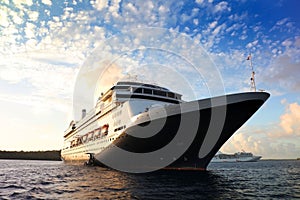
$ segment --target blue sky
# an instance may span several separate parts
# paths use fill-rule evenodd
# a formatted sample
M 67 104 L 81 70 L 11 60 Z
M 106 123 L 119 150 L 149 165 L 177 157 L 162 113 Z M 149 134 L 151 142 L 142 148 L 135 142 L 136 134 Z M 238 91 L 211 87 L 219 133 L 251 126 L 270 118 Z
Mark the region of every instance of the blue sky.
M 242 149 L 261 155 L 265 158 L 292 158 L 300 156 L 300 95 L 300 15 L 298 11 L 300 4 L 298 0 L 263 0 L 257 1 L 253 0 L 229 1 L 205 0 L 186 1 L 176 0 L 163 1 L 83 0 L 79 1 L 23 0 L 2 0 L 0 5 L 0 103 L 2 128 L 0 146 L 0 150 L 40 150 L 61 148 L 63 132 L 73 117 L 73 94 L 76 77 L 80 72 L 80 68 L 92 60 L 91 56 L 97 53 L 104 58 L 113 58 L 113 54 L 102 46 L 107 43 L 109 47 L 117 46 L 114 39 L 118 37 L 118 42 L 122 41 L 123 47 L 127 44 L 145 45 L 143 40 L 147 37 L 147 45 L 152 46 L 148 27 L 163 28 L 169 34 L 162 36 L 157 33 L 154 44 L 165 50 L 171 49 L 178 54 L 198 58 L 195 52 L 201 47 L 213 62 L 222 79 L 226 93 L 249 91 L 250 87 L 249 83 L 251 71 L 247 58 L 248 54 L 252 54 L 258 88 L 268 91 L 272 95 L 267 104 L 226 143 L 222 150 L 231 153 Z M 140 65 L 150 60 L 144 56 L 148 53 L 140 49 L 119 59 L 110 69 L 109 74 L 116 74 L 131 71 L 119 65 Z M 192 72 L 183 67 L 184 63 L 178 56 L 168 56 L 164 63 L 157 60 L 166 54 L 155 53 L 161 57 L 153 57 L 150 63 L 156 60 L 159 65 L 171 69 L 166 65 L 178 65 L 178 70 L 184 70 L 188 77 Z M 170 45 L 168 38 L 174 31 L 183 37 L 176 37 L 177 44 Z M 208 96 L 204 88 L 198 88 L 199 92 L 196 96 Z M 133 37 L 128 37 L 129 30 L 137 30 Z M 144 70 L 154 70 L 154 65 L 147 65 Z M 171 84 L 175 90 L 177 84 Z M 194 80 L 190 75 L 190 83 Z

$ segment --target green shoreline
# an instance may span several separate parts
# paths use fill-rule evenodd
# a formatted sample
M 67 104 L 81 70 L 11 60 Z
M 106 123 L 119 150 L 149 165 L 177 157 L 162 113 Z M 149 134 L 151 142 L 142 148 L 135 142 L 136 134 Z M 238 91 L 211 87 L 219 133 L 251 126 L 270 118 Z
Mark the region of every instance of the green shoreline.
M 49 151 L 0 151 L 0 159 L 10 159 L 27 160 L 48 160 L 57 161 L 61 161 L 61 151 L 59 150 L 53 150 Z

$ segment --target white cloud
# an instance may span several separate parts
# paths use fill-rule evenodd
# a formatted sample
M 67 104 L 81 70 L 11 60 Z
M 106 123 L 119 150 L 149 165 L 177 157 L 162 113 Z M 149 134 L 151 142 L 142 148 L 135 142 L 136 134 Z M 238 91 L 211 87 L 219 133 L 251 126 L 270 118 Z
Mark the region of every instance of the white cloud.
M 246 45 L 247 48 L 250 49 L 258 44 L 258 40 L 254 40 L 256 41 L 251 42 Z
M 204 46 L 206 49 L 210 49 L 215 45 L 217 45 L 221 40 L 221 36 L 222 38 L 223 33 L 227 28 L 227 27 L 226 23 L 225 23 L 218 25 L 218 21 L 214 21 L 209 24 L 207 29 L 202 31 L 202 35 L 205 36 L 205 41 L 202 42 Z M 204 37 L 203 38 L 204 40 Z
M 223 1 L 219 3 L 214 7 L 214 12 L 220 12 L 227 11 L 231 11 L 231 8 L 229 7 L 227 2 Z
M 26 25 L 25 31 L 26 37 L 30 39 L 31 38 L 35 38 L 35 32 L 36 26 L 32 23 L 27 22 Z
M 240 15 L 236 13 L 229 16 L 228 19 L 229 19 L 235 22 L 243 22 L 248 16 L 248 12 L 242 12 Z
M 297 103 L 292 103 L 287 106 L 287 108 L 286 113 L 281 116 L 280 119 L 280 125 L 284 131 L 283 133 L 289 135 L 293 135 L 300 136 L 300 105 Z
M 190 15 L 183 13 L 181 16 L 181 21 L 184 23 L 188 21 L 189 21 L 195 17 L 197 17 L 198 13 L 199 13 L 199 9 L 198 8 L 194 8 L 193 10 L 192 8 L 192 11 Z
M 25 5 L 31 6 L 33 4 L 32 0 L 13 0 L 13 2 L 17 7 L 22 8 L 24 4 Z
M 218 23 L 218 21 L 214 21 L 209 24 L 209 28 L 211 29 L 215 28 Z
M 197 19 L 193 19 L 193 23 L 197 26 L 199 25 L 199 20 Z
M 94 6 L 96 9 L 101 11 L 102 10 L 105 8 L 107 8 L 108 4 L 108 0 L 95 0 L 93 4 L 94 4 Z
M 23 14 L 22 12 L 18 13 L 16 12 L 12 12 L 10 13 L 13 19 L 13 22 L 20 25 L 21 24 L 24 22 L 23 19 L 22 13 Z
M 286 23 L 289 19 L 288 18 L 284 18 L 282 19 L 278 21 L 277 21 L 276 25 L 280 26 Z
M 231 31 L 231 35 L 234 36 L 235 36 L 237 32 L 239 32 L 244 29 L 245 29 L 245 25 L 246 27 L 245 23 L 234 23 L 234 24 L 230 26 L 226 29 L 226 33 L 230 33 Z
M 184 2 L 172 0 L 168 1 L 134 1 L 126 2 L 117 0 L 111 2 L 107 7 L 108 12 L 104 12 L 101 18 L 107 24 L 112 24 L 113 27 L 119 30 L 126 30 L 139 27 L 165 27 L 167 24 L 172 26 L 176 25 L 178 18 L 178 12 L 184 4 Z M 120 12 L 120 7 L 122 7 L 122 12 Z M 176 12 L 171 11 L 176 9 Z M 192 11 L 191 14 L 192 14 L 196 11 Z
M 223 24 L 216 27 L 212 32 L 213 35 L 218 36 L 216 35 L 220 34 L 220 32 L 225 29 L 226 29 L 226 25 L 224 22 Z
M 128 9 L 129 12 L 136 13 L 138 12 L 137 8 L 133 5 L 135 4 L 129 3 L 124 6 L 125 9 Z
M 114 0 L 112 1 L 111 2 L 111 6 L 109 7 L 109 11 L 113 17 L 117 18 L 120 17 L 119 12 L 119 11 L 121 0 Z
M 158 10 L 162 15 L 162 13 L 166 13 L 170 11 L 169 8 L 166 7 L 166 6 L 160 5 L 162 6 L 159 6 Z
M 287 39 L 283 41 L 282 44 L 283 46 L 288 47 L 292 45 L 292 41 L 289 39 Z
M 38 19 L 39 15 L 40 14 L 36 11 L 32 11 L 28 13 L 29 19 L 32 21 L 36 21 Z
M 201 4 L 205 1 L 203 0 L 196 0 L 194 1 L 198 4 Z
M 51 6 L 52 5 L 52 1 L 50 0 L 42 0 L 42 3 L 46 5 Z

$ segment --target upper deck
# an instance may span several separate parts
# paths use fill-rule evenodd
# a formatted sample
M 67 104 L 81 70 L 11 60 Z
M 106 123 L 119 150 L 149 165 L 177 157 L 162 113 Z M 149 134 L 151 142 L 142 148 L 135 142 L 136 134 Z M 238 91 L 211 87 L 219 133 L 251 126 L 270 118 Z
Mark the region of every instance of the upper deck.
M 71 135 L 75 134 L 76 130 L 85 124 L 96 116 L 100 117 L 108 113 L 118 106 L 124 102 L 132 100 L 136 100 L 153 101 L 166 103 L 177 104 L 183 102 L 181 98 L 183 95 L 173 92 L 166 88 L 151 84 L 139 83 L 141 82 L 120 81 L 122 82 L 118 82 L 113 86 L 105 93 L 100 96 L 94 109 L 87 113 L 82 119 L 77 122 L 73 121 L 69 126 L 69 127 L 65 132 L 65 138 Z
M 146 84 L 138 82 L 134 82 L 124 81 L 121 82 L 117 82 L 117 84 L 115 85 L 103 95 L 99 98 L 100 103 L 101 102 L 106 102 L 108 99 L 113 98 L 111 99 L 117 102 L 122 102 L 127 101 L 132 99 L 136 99 L 151 100 L 177 104 L 183 101 L 181 100 L 182 95 L 177 93 L 173 92 L 166 88 L 151 84 Z

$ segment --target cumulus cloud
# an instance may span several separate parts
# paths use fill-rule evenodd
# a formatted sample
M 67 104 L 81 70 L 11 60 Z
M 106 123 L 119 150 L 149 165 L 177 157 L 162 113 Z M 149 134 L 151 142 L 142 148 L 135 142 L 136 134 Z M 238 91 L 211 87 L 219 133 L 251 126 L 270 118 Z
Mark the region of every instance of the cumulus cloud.
M 98 10 L 101 10 L 107 7 L 108 5 L 108 1 L 106 0 L 95 0 L 93 3 L 95 8 Z
M 281 128 L 285 131 L 282 133 L 289 135 L 295 135 L 300 136 L 300 106 L 299 104 L 295 102 L 288 105 L 287 108 L 286 113 L 281 116 L 280 119 L 280 124 Z
M 52 1 L 50 0 L 42 0 L 42 3 L 50 6 L 52 5 Z
M 219 3 L 214 7 L 214 12 L 231 11 L 231 9 L 228 4 L 227 2 L 223 1 Z
M 31 6 L 33 4 L 32 0 L 13 0 L 13 2 L 15 5 L 20 7 L 24 5 Z
M 250 49 L 258 44 L 258 40 L 254 40 L 256 41 L 251 42 L 246 45 L 246 47 Z
M 214 21 L 209 24 L 209 28 L 211 29 L 215 28 L 218 23 L 218 21 Z
M 37 20 L 39 16 L 39 12 L 35 11 L 32 11 L 28 13 L 29 20 L 34 21 L 36 21 Z

